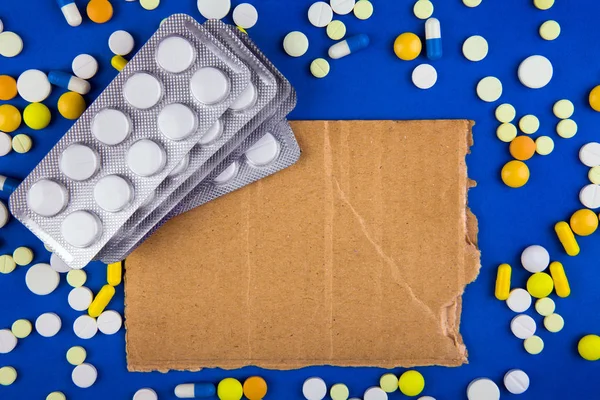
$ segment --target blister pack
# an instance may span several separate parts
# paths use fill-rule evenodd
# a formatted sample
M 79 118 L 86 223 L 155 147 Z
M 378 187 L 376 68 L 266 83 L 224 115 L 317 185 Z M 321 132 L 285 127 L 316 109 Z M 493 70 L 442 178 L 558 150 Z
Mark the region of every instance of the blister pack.
M 11 212 L 72 268 L 82 268 L 97 254 L 127 220 L 181 162 L 190 151 L 244 91 L 250 83 L 251 75 L 245 64 L 188 15 L 177 14 L 168 18 L 57 144 L 13 193 L 10 199 Z M 203 148 L 202 159 L 207 162 L 231 137 L 224 136 L 213 144 Z

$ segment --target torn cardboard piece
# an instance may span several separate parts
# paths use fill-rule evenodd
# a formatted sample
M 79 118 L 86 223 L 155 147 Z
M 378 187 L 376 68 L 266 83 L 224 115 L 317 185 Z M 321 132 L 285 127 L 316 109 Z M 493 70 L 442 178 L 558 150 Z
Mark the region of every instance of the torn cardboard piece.
M 250 365 L 287 370 L 310 365 L 375 366 L 383 367 L 437 365 L 456 366 L 467 362 L 467 352 L 459 331 L 462 295 L 465 285 L 476 278 L 479 268 L 476 220 L 467 207 L 468 180 L 465 159 L 471 144 L 471 121 L 302 121 L 291 123 L 303 151 L 300 161 L 292 167 L 182 215 L 168 222 L 127 259 L 125 284 L 128 369 L 142 371 L 211 367 L 234 368 Z

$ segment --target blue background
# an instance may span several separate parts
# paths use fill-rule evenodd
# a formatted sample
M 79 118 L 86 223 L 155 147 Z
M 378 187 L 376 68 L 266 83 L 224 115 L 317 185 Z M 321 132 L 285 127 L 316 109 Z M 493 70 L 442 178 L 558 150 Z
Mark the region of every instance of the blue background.
M 572 259 L 563 252 L 553 233 L 554 222 L 567 219 L 579 207 L 578 192 L 587 182 L 587 168 L 578 161 L 578 148 L 597 137 L 600 118 L 587 104 L 588 91 L 600 82 L 600 44 L 597 29 L 600 2 L 594 0 L 560 1 L 547 12 L 535 9 L 531 0 L 486 0 L 475 9 L 465 7 L 460 0 L 434 0 L 436 17 L 442 22 L 444 58 L 433 63 L 440 78 L 432 89 L 424 91 L 415 88 L 410 81 L 411 70 L 426 58 L 409 62 L 398 60 L 391 49 L 396 35 L 409 30 L 423 36 L 423 23 L 412 15 L 413 0 L 374 0 L 375 14 L 369 21 L 359 21 L 352 15 L 342 16 L 350 34 L 368 33 L 373 43 L 366 51 L 333 62 L 329 77 L 319 80 L 308 74 L 311 59 L 325 56 L 330 42 L 323 30 L 309 25 L 306 15 L 311 0 L 250 0 L 259 10 L 259 21 L 249 34 L 297 88 L 299 102 L 290 119 L 387 119 L 466 118 L 475 120 L 474 136 L 476 144 L 468 158 L 469 175 L 479 183 L 468 198 L 479 220 L 482 267 L 479 279 L 466 290 L 461 331 L 469 351 L 469 364 L 459 368 L 419 367 L 426 379 L 425 394 L 441 399 L 461 399 L 470 380 L 485 375 L 500 384 L 505 371 L 519 367 L 529 374 L 532 386 L 522 399 L 600 398 L 600 364 L 582 360 L 576 352 L 578 338 L 588 333 L 600 333 L 598 282 L 600 278 L 598 234 L 579 239 L 582 253 Z M 319 375 L 330 385 L 340 381 L 349 385 L 352 396 L 361 397 L 365 389 L 378 383 L 382 369 L 317 367 L 285 372 L 246 368 L 234 371 L 208 370 L 199 372 L 135 373 L 126 372 L 124 330 L 113 336 L 98 335 L 88 342 L 75 337 L 70 326 L 78 314 L 67 306 L 69 287 L 63 279 L 58 289 L 49 296 L 33 296 L 24 284 L 26 268 L 21 267 L 9 275 L 0 276 L 0 328 L 8 327 L 19 317 L 33 321 L 42 312 L 57 312 L 63 320 L 63 330 L 54 338 L 43 338 L 35 333 L 20 342 L 14 351 L 0 356 L 0 365 L 14 365 L 20 376 L 11 387 L 0 387 L 0 399 L 42 399 L 53 390 L 63 391 L 69 399 L 130 398 L 139 387 L 153 387 L 162 399 L 173 398 L 173 387 L 180 383 L 205 380 L 215 381 L 230 375 L 242 379 L 256 373 L 265 377 L 269 384 L 268 399 L 301 399 L 301 384 L 308 376 Z M 0 12 L 5 28 L 21 34 L 26 45 L 22 54 L 12 59 L 0 58 L 0 73 L 16 76 L 28 68 L 69 71 L 72 58 L 86 51 L 100 61 L 100 73 L 91 80 L 94 89 L 86 98 L 90 103 L 117 73 L 111 66 L 107 39 L 114 30 L 125 29 L 134 35 L 138 49 L 151 35 L 163 18 L 180 11 L 201 19 L 194 0 L 164 0 L 157 10 L 147 12 L 136 2 L 114 1 L 115 16 L 108 24 L 96 25 L 85 18 L 81 27 L 69 28 L 53 0 L 1 1 Z M 517 262 L 523 247 L 539 243 L 549 249 L 552 259 L 563 262 L 571 282 L 572 296 L 557 300 L 557 310 L 567 321 L 562 332 L 553 335 L 541 327 L 542 319 L 532 309 L 527 312 L 535 318 L 546 347 L 539 356 L 528 355 L 508 327 L 514 313 L 492 296 L 497 265 L 505 261 L 513 265 L 513 286 L 524 286 L 528 273 Z M 528 184 L 520 189 L 509 189 L 498 179 L 501 166 L 510 159 L 508 145 L 496 139 L 494 108 L 503 101 L 515 105 L 518 117 L 531 113 L 541 118 L 539 133 L 553 137 L 557 146 L 551 156 L 536 156 L 528 162 L 532 175 Z M 62 90 L 56 88 L 46 102 L 55 117 L 49 128 L 35 133 L 23 125 L 18 131 L 32 135 L 35 148 L 26 155 L 12 153 L 0 159 L 0 173 L 22 179 L 72 124 L 58 115 L 55 104 Z M 521 59 L 534 54 L 546 55 L 554 64 L 554 77 L 548 86 L 539 90 L 527 89 L 518 82 L 516 71 Z M 68 347 L 81 344 L 88 350 L 88 361 L 97 367 L 100 377 L 91 389 L 78 389 L 70 380 L 71 367 L 64 358 Z M 35 262 L 48 262 L 49 254 L 32 234 L 14 220 L 1 230 L 0 253 L 9 253 L 22 244 L 35 250 Z M 573 101 L 579 133 L 568 141 L 556 136 L 552 104 L 563 97 Z M 293 30 L 305 31 L 311 43 L 307 54 L 297 60 L 284 55 L 281 44 L 286 33 Z M 489 41 L 490 53 L 481 63 L 470 63 L 461 54 L 462 41 L 474 34 L 481 34 Z M 498 77 L 504 85 L 503 96 L 494 105 L 480 101 L 475 94 L 476 82 L 489 74 Z M 541 40 L 537 27 L 547 19 L 556 19 L 564 30 L 554 43 Z M 95 293 L 105 281 L 105 266 L 97 263 L 87 266 L 88 285 Z M 123 312 L 123 286 L 119 286 L 110 307 Z M 22 109 L 26 103 L 17 98 L 10 102 Z M 503 399 L 512 396 L 502 388 Z M 404 397 L 396 391 L 390 399 Z M 81 10 L 85 2 L 78 1 Z

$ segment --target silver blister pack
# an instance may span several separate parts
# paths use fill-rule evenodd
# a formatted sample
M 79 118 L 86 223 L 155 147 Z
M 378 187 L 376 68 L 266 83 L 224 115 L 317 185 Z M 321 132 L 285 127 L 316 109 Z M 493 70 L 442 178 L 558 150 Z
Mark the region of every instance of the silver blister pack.
M 83 268 L 102 248 L 166 177 L 250 84 L 250 72 L 241 60 L 216 40 L 190 16 L 178 14 L 169 17 L 56 145 L 14 192 L 10 199 L 11 212 L 72 268 Z M 229 138 L 223 137 L 217 145 L 204 147 L 203 160 L 208 161 Z

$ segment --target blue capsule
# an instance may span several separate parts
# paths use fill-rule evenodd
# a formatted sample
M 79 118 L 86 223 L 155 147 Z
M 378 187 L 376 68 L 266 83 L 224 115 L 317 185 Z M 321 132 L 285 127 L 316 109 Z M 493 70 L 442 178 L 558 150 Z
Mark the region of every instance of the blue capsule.
M 212 383 L 202 382 L 204 383 L 193 383 L 181 384 L 175 387 L 174 393 L 177 398 L 206 398 L 215 396 L 216 392 L 216 386 Z
M 439 60 L 442 56 L 442 44 L 440 23 L 438 19 L 434 18 L 429 18 L 425 24 L 426 43 L 427 55 L 428 59 L 433 60 Z
M 328 53 L 329 57 L 333 59 L 337 59 L 341 58 L 365 48 L 370 44 L 370 38 L 365 34 L 359 34 L 359 35 L 351 37 L 343 41 L 339 42 L 335 44 L 330 47 Z

